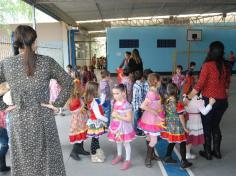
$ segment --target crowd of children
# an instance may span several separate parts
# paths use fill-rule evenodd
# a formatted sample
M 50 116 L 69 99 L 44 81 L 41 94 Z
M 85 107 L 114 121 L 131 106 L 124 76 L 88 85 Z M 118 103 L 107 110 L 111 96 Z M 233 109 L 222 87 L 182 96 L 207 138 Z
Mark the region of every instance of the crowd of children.
M 107 139 L 116 143 L 117 147 L 117 153 L 111 163 L 114 165 L 123 161 L 121 169 L 126 171 L 131 165 L 131 142 L 138 136 L 145 136 L 147 145 L 147 152 L 145 162 L 145 166 L 149 168 L 152 167 L 152 160 L 159 160 L 154 151 L 154 147 L 158 144 L 158 140 L 162 138 L 169 142 L 167 149 L 165 158 L 162 159 L 166 163 L 176 163 L 177 161 L 173 159 L 171 155 L 176 143 L 180 144 L 181 161 L 180 166 L 185 169 L 193 165 L 186 159 L 195 159 L 197 156 L 190 152 L 192 145 L 197 145 L 204 144 L 203 130 L 200 113 L 206 114 L 210 111 L 215 101 L 212 97 L 206 106 L 200 95 L 193 98 L 185 104 L 185 95 L 190 91 L 194 84 L 195 80 L 193 73 L 195 63 L 191 63 L 190 68 L 183 76 L 182 71 L 182 66 L 177 66 L 176 72 L 170 80 L 166 77 L 161 78 L 157 73 L 153 73 L 149 68 L 143 72 L 137 70 L 134 74 L 130 74 L 128 69 L 124 69 L 119 78 L 120 83 L 115 85 L 110 77 L 110 73 L 106 70 L 101 70 L 101 79 L 98 84 L 97 79 L 93 71 L 83 67 L 83 71 L 80 72 L 79 77 L 68 65 L 68 72 L 74 79 L 74 87 L 71 92 L 71 96 L 68 102 L 68 108 L 71 113 L 72 117 L 69 138 L 70 142 L 73 146 L 70 156 L 75 160 L 80 160 L 80 155 L 91 155 L 91 161 L 97 163 L 104 162 L 105 158 L 105 152 L 100 148 L 99 137 L 108 132 Z M 60 87 L 55 80 L 51 80 L 50 87 L 50 102 L 54 102 L 60 91 Z M 83 145 L 87 138 L 91 138 L 91 148 L 90 152 L 85 151 Z M 0 171 L 8 169 L 3 160 L 0 154 Z M 122 152 L 123 145 L 125 149 L 126 156 L 123 159 Z M 1 112 L 1 119 L 6 118 Z M 2 124 L 0 129 L 5 128 Z
M 189 70 L 184 74 L 182 73 L 183 69 L 181 65 L 177 66 L 176 70 L 171 79 L 161 76 L 149 69 L 132 73 L 126 68 L 118 75 L 118 84 L 114 85 L 114 83 L 110 77 L 110 73 L 106 70 L 101 70 L 101 79 L 98 85 L 97 79 L 87 79 L 88 71 L 85 66 L 79 77 L 74 80 L 74 86 L 69 103 L 69 109 L 72 115 L 72 119 L 69 139 L 73 146 L 71 157 L 76 160 L 80 160 L 79 154 L 86 155 L 91 154 L 91 162 L 104 162 L 105 158 L 105 152 L 100 148 L 99 139 L 100 136 L 108 132 L 107 139 L 117 143 L 117 153 L 111 163 L 114 165 L 123 161 L 121 169 L 126 171 L 131 165 L 131 142 L 138 136 L 145 136 L 147 145 L 147 152 L 145 162 L 145 166 L 149 168 L 152 167 L 152 160 L 159 160 L 154 151 L 154 147 L 158 144 L 158 139 L 163 139 L 168 140 L 169 144 L 166 150 L 166 154 L 163 160 L 166 163 L 176 163 L 177 161 L 173 159 L 171 155 L 176 143 L 180 145 L 181 162 L 180 167 L 187 168 L 193 164 L 187 160 L 197 158 L 191 151 L 192 145 L 200 145 L 204 144 L 204 136 L 200 113 L 206 114 L 210 111 L 215 101 L 212 97 L 206 106 L 200 95 L 195 97 L 190 101 L 186 101 L 185 95 L 192 90 L 195 83 L 195 79 L 193 74 L 195 63 L 191 62 Z M 85 151 L 83 147 L 83 143 L 87 138 L 91 138 L 91 149 L 90 153 Z M 122 152 L 123 145 L 125 149 L 126 156 L 123 159 Z M 187 104 L 182 102 L 188 102 Z

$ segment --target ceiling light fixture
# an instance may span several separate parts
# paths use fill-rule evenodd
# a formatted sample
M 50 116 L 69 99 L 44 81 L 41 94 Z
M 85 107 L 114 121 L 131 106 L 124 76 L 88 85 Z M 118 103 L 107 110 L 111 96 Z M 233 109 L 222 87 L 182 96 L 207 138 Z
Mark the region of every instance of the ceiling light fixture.
M 100 30 L 96 31 L 88 31 L 88 34 L 99 33 L 106 33 L 106 30 Z

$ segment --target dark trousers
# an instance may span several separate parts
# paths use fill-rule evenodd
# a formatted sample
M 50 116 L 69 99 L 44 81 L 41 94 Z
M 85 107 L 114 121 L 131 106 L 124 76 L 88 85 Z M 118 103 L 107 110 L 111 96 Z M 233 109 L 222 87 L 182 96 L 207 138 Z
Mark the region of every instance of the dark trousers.
M 137 124 L 139 119 L 141 118 L 142 114 L 142 112 L 140 108 L 139 110 L 135 111 L 134 112 L 134 131 L 135 129 L 136 133 L 141 132 L 141 130 L 137 128 L 139 126 Z
M 212 109 L 208 114 L 204 116 L 205 115 L 200 116 L 202 117 L 202 121 L 204 133 L 205 138 L 210 140 L 208 141 L 211 141 L 212 135 L 213 137 L 216 135 L 221 137 L 220 123 L 224 113 L 227 109 L 228 107 L 228 103 L 227 99 L 216 99 L 216 101 L 212 108 Z M 205 97 L 203 97 L 205 104 L 206 106 L 209 102 L 209 98 Z

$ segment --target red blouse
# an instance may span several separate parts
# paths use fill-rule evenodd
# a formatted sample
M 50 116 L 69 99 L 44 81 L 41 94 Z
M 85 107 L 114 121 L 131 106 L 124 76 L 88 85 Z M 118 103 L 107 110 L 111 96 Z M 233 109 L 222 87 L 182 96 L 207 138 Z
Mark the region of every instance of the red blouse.
M 197 83 L 194 88 L 195 89 L 199 92 L 200 91 L 201 91 L 203 96 L 210 98 L 210 97 L 218 99 L 223 99 L 227 98 L 226 89 L 229 89 L 230 79 L 230 71 L 224 65 L 221 77 L 221 79 L 219 79 L 219 74 L 218 70 L 214 61 L 210 61 L 203 64 L 199 79 Z
M 90 119 L 93 120 L 97 120 L 96 114 L 94 112 L 92 107 L 91 106 L 92 102 L 91 100 L 88 104 L 88 107 L 90 111 Z M 101 115 L 104 115 L 104 111 L 103 110 L 102 105 L 95 100 L 98 104 L 99 112 L 100 110 Z
M 81 103 L 79 98 L 71 98 L 70 101 L 69 105 L 69 109 L 70 111 L 74 111 L 81 107 Z

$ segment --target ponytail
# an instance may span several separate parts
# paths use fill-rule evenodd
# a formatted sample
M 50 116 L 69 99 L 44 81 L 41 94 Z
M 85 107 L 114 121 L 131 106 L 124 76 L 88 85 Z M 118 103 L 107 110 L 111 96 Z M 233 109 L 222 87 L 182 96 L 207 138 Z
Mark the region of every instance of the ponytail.
M 18 48 L 19 49 L 24 49 L 23 57 L 24 61 L 23 61 L 25 69 L 27 76 L 33 76 L 36 68 L 36 55 L 34 51 L 32 50 L 32 46 L 34 43 L 37 37 L 36 31 L 31 27 L 26 25 L 20 25 L 15 29 L 14 36 L 14 53 L 15 55 L 19 54 Z
M 26 46 L 25 49 L 25 51 L 23 55 L 25 69 L 27 76 L 33 76 L 36 68 L 36 55 L 34 51 L 32 50 L 31 46 Z

